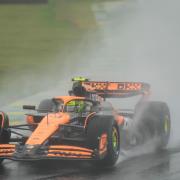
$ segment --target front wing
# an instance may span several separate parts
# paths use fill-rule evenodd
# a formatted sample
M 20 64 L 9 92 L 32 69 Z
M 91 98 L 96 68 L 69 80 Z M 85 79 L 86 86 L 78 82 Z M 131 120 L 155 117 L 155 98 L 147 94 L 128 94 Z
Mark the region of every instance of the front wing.
M 4 159 L 21 160 L 27 161 L 32 160 L 51 159 L 55 159 L 74 160 L 93 160 L 102 159 L 104 156 L 104 152 L 102 153 L 97 150 L 94 150 L 82 147 L 74 146 L 61 145 L 43 146 L 38 146 L 40 145 L 34 146 L 21 145 L 9 144 L 0 144 L 0 159 Z

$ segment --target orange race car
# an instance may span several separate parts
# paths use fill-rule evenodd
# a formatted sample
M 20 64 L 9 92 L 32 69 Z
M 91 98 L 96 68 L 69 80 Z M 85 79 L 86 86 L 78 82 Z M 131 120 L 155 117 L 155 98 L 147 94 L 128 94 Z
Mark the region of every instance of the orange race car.
M 0 113 L 0 159 L 1 163 L 4 159 L 21 160 L 26 161 L 33 160 L 50 159 L 85 160 L 91 160 L 102 165 L 111 166 L 115 164 L 118 158 L 121 148 L 127 149 L 143 143 L 152 138 L 157 137 L 158 141 L 156 148 L 160 149 L 165 147 L 168 142 L 170 134 L 170 115 L 168 107 L 164 102 L 148 101 L 150 87 L 147 83 L 133 82 L 108 82 L 90 81 L 86 78 L 78 77 L 73 79 L 73 86 L 71 91 L 69 91 L 69 96 L 60 96 L 44 100 L 39 104 L 38 108 L 30 105 L 24 105 L 22 109 L 27 109 L 29 113 L 26 114 L 26 118 L 27 124 L 10 126 L 8 116 L 3 112 Z M 136 96 L 142 96 L 133 110 L 117 110 L 105 99 L 110 98 L 122 98 Z M 21 132 L 26 130 L 31 132 L 28 134 Z

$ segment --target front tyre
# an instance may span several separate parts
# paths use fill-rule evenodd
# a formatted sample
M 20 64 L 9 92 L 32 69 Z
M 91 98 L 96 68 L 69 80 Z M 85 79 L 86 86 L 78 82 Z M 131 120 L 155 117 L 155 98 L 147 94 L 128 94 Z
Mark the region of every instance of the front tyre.
M 3 112 L 0 112 L 0 144 L 8 144 L 10 140 L 11 133 L 9 129 L 8 130 L 9 126 L 9 120 L 8 115 Z M 2 158 L 0 158 L 0 165 L 4 159 Z
M 102 164 L 103 163 L 106 165 L 111 166 L 115 164 L 119 156 L 120 148 L 120 140 L 119 129 L 116 123 L 113 123 L 112 127 L 110 128 L 109 129 L 108 136 L 107 153 L 106 157 L 102 160 Z
M 102 166 L 113 166 L 116 162 L 119 156 L 120 146 L 120 137 L 119 128 L 115 120 L 110 116 L 106 116 L 102 117 L 98 116 L 96 117 L 94 117 L 89 121 L 87 129 L 87 146 L 90 148 L 98 150 L 99 153 L 101 153 L 101 151 L 106 150 L 105 154 L 99 159 L 101 160 L 96 161 L 96 164 Z

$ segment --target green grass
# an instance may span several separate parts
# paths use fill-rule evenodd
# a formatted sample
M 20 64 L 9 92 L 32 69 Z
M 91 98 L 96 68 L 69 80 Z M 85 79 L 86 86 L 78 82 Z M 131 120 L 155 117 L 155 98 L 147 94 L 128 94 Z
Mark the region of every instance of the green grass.
M 71 36 L 78 37 L 78 33 L 75 28 L 69 27 L 63 22 L 55 23 L 54 14 L 55 8 L 44 5 L 21 5 L 19 6 L 0 6 L 0 33 L 1 37 L 0 48 L 0 61 L 5 66 L 10 66 L 14 65 L 18 66 L 24 64 L 29 64 L 33 66 L 38 64 L 43 61 L 48 62 L 50 57 L 52 57 L 57 51 L 59 49 L 63 47 L 70 41 L 73 39 Z
M 90 27 L 96 25 L 94 19 L 91 9 L 91 5 L 90 1 L 77 3 L 77 1 L 57 0 L 51 0 L 48 5 L 1 5 L 0 8 L 0 61 L 2 66 L 15 65 L 19 66 L 19 65 L 28 63 L 29 64 L 35 65 L 39 64 L 42 60 L 46 62 L 50 61 L 50 57 L 54 56 L 60 49 L 78 41 L 82 37 L 82 33 Z
M 85 31 L 84 27 L 85 28 L 91 26 L 94 18 L 91 9 L 90 3 L 83 3 L 79 3 L 72 1 L 67 2 L 62 0 L 51 0 L 48 5 L 1 5 L 0 8 L 0 64 L 0 68 L 14 65 L 19 66 L 26 64 L 31 64 L 29 65 L 35 66 L 39 64 L 43 61 L 48 63 L 52 57 L 60 50 L 67 47 L 67 46 L 77 42 L 82 36 Z M 90 19 L 92 19 L 92 21 L 90 24 Z

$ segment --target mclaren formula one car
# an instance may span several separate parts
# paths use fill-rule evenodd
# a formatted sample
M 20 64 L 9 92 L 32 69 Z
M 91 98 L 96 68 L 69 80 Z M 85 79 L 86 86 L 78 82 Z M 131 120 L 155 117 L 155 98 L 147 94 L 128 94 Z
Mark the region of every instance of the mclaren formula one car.
M 150 90 L 150 85 L 146 83 L 136 82 L 107 82 L 91 81 L 85 78 L 73 78 L 73 85 L 68 96 L 60 96 L 41 101 L 38 107 L 30 105 L 24 105 L 23 108 L 27 110 L 26 117 L 26 124 L 16 125 L 13 126 L 9 125 L 9 119 L 6 113 L 0 112 L 0 163 L 5 159 L 24 161 L 48 159 L 71 160 L 90 160 L 105 166 L 113 166 L 117 160 L 121 149 L 127 149 L 144 143 L 153 138 L 157 139 L 156 149 L 161 149 L 167 146 L 170 134 L 170 114 L 169 109 L 166 103 L 162 102 L 149 101 L 148 98 Z M 106 100 L 109 98 L 128 98 L 126 97 L 139 96 L 141 97 L 133 110 L 117 110 Z M 24 133 L 24 131 L 29 131 L 29 133 Z

